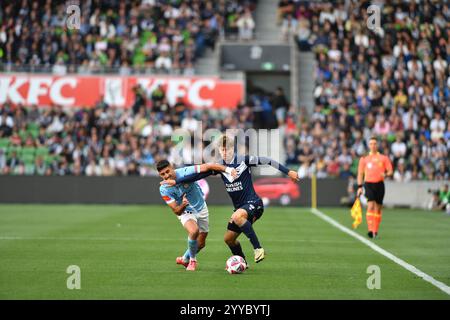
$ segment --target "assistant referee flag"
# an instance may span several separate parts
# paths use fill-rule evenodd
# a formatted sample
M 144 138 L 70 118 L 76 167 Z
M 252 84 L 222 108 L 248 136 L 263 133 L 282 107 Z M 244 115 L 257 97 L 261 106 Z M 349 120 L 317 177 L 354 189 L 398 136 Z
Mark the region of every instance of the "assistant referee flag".
M 362 212 L 361 203 L 359 198 L 357 198 L 354 203 L 351 209 L 351 215 L 354 220 L 352 225 L 355 230 L 361 223 L 362 221 Z

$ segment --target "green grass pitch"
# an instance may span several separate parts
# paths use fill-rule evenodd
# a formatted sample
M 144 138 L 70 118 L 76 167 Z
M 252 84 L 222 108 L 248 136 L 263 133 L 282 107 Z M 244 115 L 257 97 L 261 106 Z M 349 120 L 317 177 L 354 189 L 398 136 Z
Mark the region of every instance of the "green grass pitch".
M 210 232 L 205 249 L 198 256 L 199 264 L 198 271 L 191 273 L 175 263 L 175 257 L 186 249 L 186 233 L 173 213 L 165 206 L 75 205 L 0 205 L 0 299 L 450 299 L 447 294 L 310 213 L 308 208 L 267 207 L 262 218 L 254 226 L 266 251 L 266 259 L 259 264 L 251 263 L 249 270 L 240 275 L 228 275 L 224 269 L 225 261 L 231 254 L 222 239 L 231 211 L 231 206 L 210 206 Z M 445 284 L 450 285 L 450 217 L 442 213 L 416 210 L 385 209 L 379 237 L 376 241 L 378 245 Z M 366 285 L 368 265 L 379 265 L 381 272 L 381 289 L 369 290 Z M 81 290 L 68 290 L 66 284 L 69 275 L 65 271 L 70 264 L 81 268 Z M 321 208 L 322 211 L 346 226 L 351 227 L 350 210 L 342 208 Z M 253 257 L 249 241 L 242 235 L 241 242 L 248 257 Z M 365 235 L 365 222 L 356 231 Z

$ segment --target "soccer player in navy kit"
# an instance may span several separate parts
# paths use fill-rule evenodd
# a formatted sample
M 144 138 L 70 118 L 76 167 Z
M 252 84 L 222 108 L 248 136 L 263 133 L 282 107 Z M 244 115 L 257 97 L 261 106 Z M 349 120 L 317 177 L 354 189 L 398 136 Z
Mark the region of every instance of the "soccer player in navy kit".
M 295 182 L 300 181 L 297 172 L 288 169 L 284 166 L 269 158 L 253 156 L 240 156 L 235 153 L 235 149 L 233 139 L 223 134 L 218 140 L 219 146 L 219 152 L 225 166 L 233 168 L 237 171 L 237 177 L 234 177 L 230 174 L 226 172 L 221 172 L 221 176 L 227 191 L 234 205 L 234 211 L 228 224 L 227 230 L 224 236 L 224 240 L 229 247 L 233 255 L 238 255 L 245 258 L 242 248 L 237 238 L 243 232 L 249 239 L 254 248 L 254 252 L 255 262 L 258 263 L 264 259 L 265 253 L 253 228 L 253 223 L 262 216 L 264 209 L 263 202 L 254 190 L 251 174 L 250 167 L 264 165 L 269 165 L 279 170 L 287 175 Z M 179 178 L 174 181 L 165 181 L 165 183 L 174 184 L 187 183 L 204 178 L 214 173 L 210 171 L 203 173 L 196 173 Z

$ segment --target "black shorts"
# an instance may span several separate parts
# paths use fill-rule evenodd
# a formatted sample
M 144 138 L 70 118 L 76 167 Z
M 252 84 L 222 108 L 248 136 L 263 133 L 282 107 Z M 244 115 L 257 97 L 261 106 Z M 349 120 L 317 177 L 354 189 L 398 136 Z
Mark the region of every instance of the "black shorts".
M 366 182 L 364 186 L 365 191 L 365 195 L 368 201 L 374 201 L 382 206 L 385 193 L 385 189 L 384 182 L 380 181 L 382 182 L 372 183 Z
M 236 209 L 235 211 L 239 209 L 243 209 L 247 211 L 248 216 L 247 220 L 252 224 L 261 217 L 264 211 L 264 206 L 262 200 L 254 201 L 250 202 L 249 202 Z M 228 230 L 233 231 L 237 233 L 241 233 L 242 232 L 239 226 L 234 223 L 234 221 L 230 223 L 228 223 Z

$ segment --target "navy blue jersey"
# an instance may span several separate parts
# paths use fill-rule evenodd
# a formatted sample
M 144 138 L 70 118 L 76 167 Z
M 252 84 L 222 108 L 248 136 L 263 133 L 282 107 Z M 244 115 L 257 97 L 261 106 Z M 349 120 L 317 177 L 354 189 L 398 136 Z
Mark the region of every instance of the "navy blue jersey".
M 245 205 L 250 202 L 253 203 L 260 200 L 260 198 L 256 193 L 253 186 L 251 171 L 251 167 L 262 165 L 270 165 L 286 174 L 288 173 L 288 169 L 275 161 L 265 157 L 247 156 L 235 156 L 231 163 L 220 162 L 225 166 L 235 168 L 238 176 L 234 179 L 231 175 L 225 172 L 220 172 L 221 176 L 226 188 L 226 190 L 232 200 L 234 208 L 237 209 Z M 212 171 L 208 172 L 193 174 L 176 180 L 177 184 L 182 183 L 189 183 L 206 177 L 212 174 L 218 174 Z
M 230 174 L 221 171 L 221 177 L 225 185 L 226 190 L 232 201 L 235 209 L 239 208 L 248 203 L 249 202 L 255 202 L 261 200 L 254 190 L 251 173 L 251 167 L 259 164 L 258 158 L 253 156 L 247 156 L 243 157 L 235 157 L 232 162 L 227 164 L 221 163 L 225 165 L 236 169 L 238 177 L 234 179 Z

